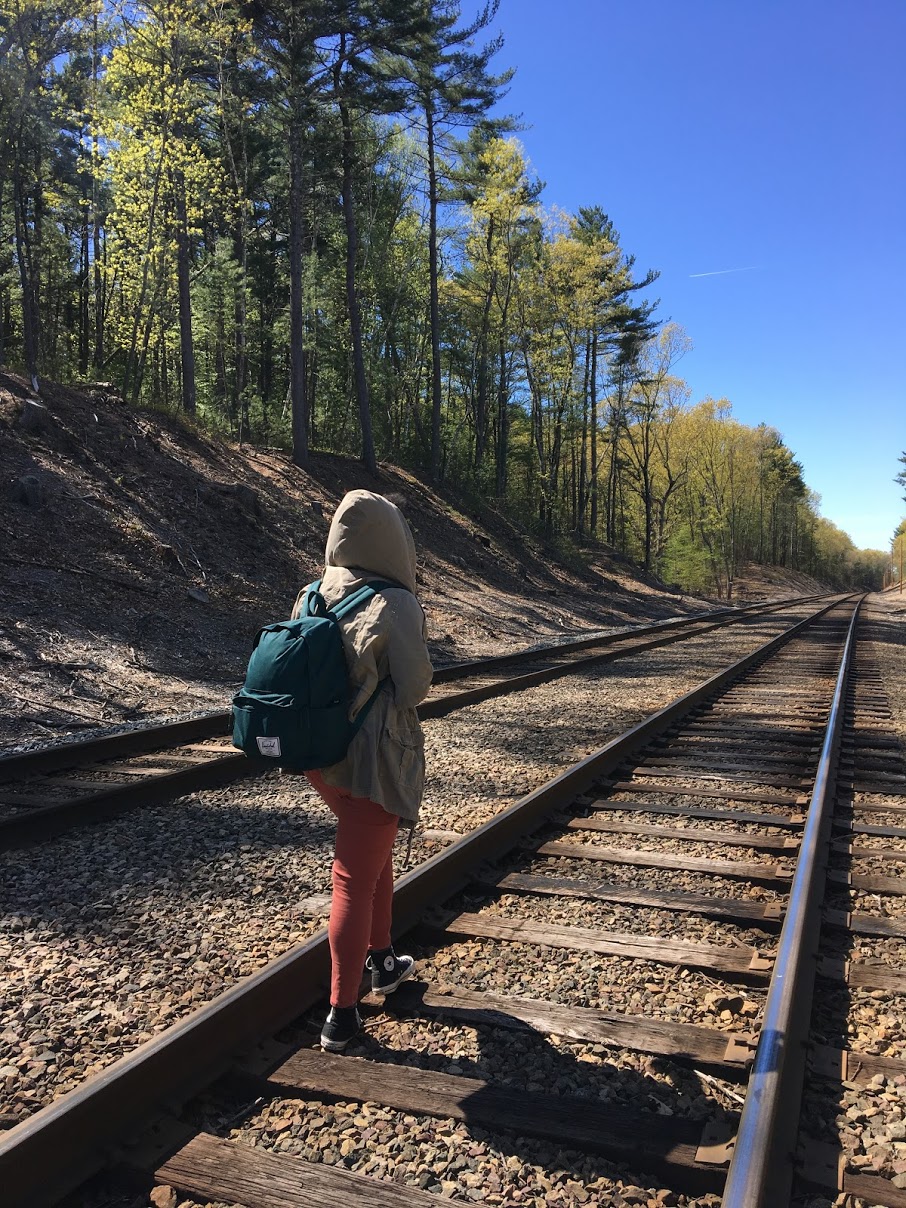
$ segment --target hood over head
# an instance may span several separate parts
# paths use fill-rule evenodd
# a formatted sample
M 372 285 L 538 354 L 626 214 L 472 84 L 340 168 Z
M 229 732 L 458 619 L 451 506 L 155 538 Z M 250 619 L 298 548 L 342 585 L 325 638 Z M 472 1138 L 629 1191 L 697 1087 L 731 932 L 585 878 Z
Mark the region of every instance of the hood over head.
M 354 490 L 344 495 L 333 516 L 326 544 L 325 566 L 367 571 L 370 576 L 391 579 L 416 592 L 416 556 L 414 540 L 401 510 L 381 495 L 364 490 Z

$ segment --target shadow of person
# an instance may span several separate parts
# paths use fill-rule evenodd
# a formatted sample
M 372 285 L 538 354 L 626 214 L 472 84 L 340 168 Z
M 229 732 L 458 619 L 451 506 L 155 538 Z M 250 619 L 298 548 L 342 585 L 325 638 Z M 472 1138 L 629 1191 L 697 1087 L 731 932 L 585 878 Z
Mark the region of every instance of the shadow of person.
M 646 1175 L 692 1191 L 717 1190 L 721 1172 L 695 1168 L 694 1157 L 707 1124 L 716 1129 L 733 1123 L 736 1114 L 704 1090 L 718 1081 L 692 1064 L 691 1056 L 680 1054 L 673 1060 L 624 1045 L 603 1043 L 593 1035 L 607 1030 L 599 1010 L 562 1006 L 549 1013 L 550 1004 L 529 998 L 460 994 L 457 987 L 411 982 L 380 1006 L 364 1000 L 365 1034 L 348 1052 L 384 1066 L 406 1067 L 412 1074 L 412 1094 L 427 1074 L 439 1074 L 432 1111 L 463 1121 L 483 1142 L 491 1132 L 495 1146 L 527 1163 L 539 1162 L 539 1142 L 547 1148 L 547 1158 L 580 1183 L 592 1177 L 627 1177 L 627 1155 L 633 1153 L 632 1179 Z M 406 1094 L 405 1083 L 393 1105 L 402 1109 Z M 729 1086 L 723 1102 L 730 1103 L 735 1092 Z M 387 1071 L 381 1102 L 387 1103 Z
M 514 998 L 509 985 L 499 994 L 412 979 L 384 1001 L 367 995 L 361 1005 L 365 1028 L 341 1057 L 303 1048 L 274 1075 L 279 1094 L 308 1101 L 377 1103 L 381 1116 L 391 1115 L 396 1133 L 417 1139 L 423 1128 L 412 1117 L 452 1121 L 450 1157 L 442 1179 L 455 1179 L 464 1162 L 454 1148 L 493 1150 L 500 1166 L 512 1158 L 522 1179 L 533 1169 L 544 1188 L 545 1168 L 576 1187 L 577 1202 L 623 1203 L 582 1197 L 584 1188 L 602 1179 L 696 1192 L 718 1192 L 723 1178 L 723 1164 L 696 1159 L 707 1132 L 732 1131 L 741 1097 L 732 1084 L 745 1076 L 743 1065 L 732 1071 L 716 1060 L 712 1065 L 719 1077 L 704 1073 L 701 1052 L 682 1051 L 682 1037 L 695 1028 L 672 1024 L 681 1048 L 669 1058 L 646 1050 L 645 1034 L 654 1034 L 650 1019 L 638 1016 L 638 1045 L 627 1038 L 636 1018 L 594 1008 L 543 1001 L 523 987 Z M 452 944 L 441 939 L 437 944 L 405 944 L 426 970 Z M 347 1169 L 362 1169 L 351 1142 L 340 1156 Z M 311 1133 L 300 1139 L 302 1156 L 320 1152 L 321 1137 L 313 1148 Z M 284 1106 L 280 1115 L 295 1120 L 294 1109 Z M 626 1203 L 649 1203 L 649 1195 Z

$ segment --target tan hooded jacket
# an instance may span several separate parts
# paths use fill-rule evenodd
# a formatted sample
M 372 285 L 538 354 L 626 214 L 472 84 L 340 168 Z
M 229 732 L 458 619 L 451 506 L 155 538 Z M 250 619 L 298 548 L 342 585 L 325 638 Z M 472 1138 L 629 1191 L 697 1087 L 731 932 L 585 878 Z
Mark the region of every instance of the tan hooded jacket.
M 347 493 L 334 514 L 327 540 L 321 590 L 328 607 L 371 580 L 388 579 L 403 585 L 377 593 L 368 603 L 340 621 L 354 695 L 350 715 L 354 719 L 381 680 L 388 680 L 352 741 L 344 759 L 320 771 L 325 781 L 352 794 L 378 802 L 389 812 L 415 822 L 424 790 L 424 739 L 415 709 L 428 693 L 433 671 L 426 643 L 425 615 L 416 597 L 416 553 L 411 531 L 400 510 L 385 497 L 361 489 Z M 294 618 L 301 613 L 306 588 L 300 592 L 293 609 Z

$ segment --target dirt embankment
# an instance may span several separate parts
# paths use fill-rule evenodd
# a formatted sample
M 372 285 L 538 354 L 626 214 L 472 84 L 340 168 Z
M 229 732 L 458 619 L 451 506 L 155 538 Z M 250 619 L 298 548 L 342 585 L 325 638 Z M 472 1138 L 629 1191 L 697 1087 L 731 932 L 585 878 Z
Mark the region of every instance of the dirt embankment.
M 345 491 L 359 486 L 403 495 L 420 554 L 420 591 L 428 613 L 433 657 L 440 662 L 528 644 L 577 628 L 618 625 L 695 610 L 705 602 L 671 592 L 604 547 L 588 551 L 587 567 L 567 565 L 490 508 L 472 515 L 452 491 L 436 492 L 412 474 L 384 465 L 376 482 L 353 460 L 320 453 L 303 473 L 281 452 L 225 444 L 166 415 L 127 409 L 109 389 L 44 386 L 45 411 L 29 405 L 25 379 L 0 372 L 0 467 L 3 483 L 0 511 L 0 686 L 8 705 L 0 717 L 0 747 L 38 737 L 50 739 L 141 719 L 223 706 L 242 675 L 252 635 L 261 624 L 286 614 L 298 588 L 318 574 L 330 515 Z M 761 595 L 794 594 L 770 582 Z

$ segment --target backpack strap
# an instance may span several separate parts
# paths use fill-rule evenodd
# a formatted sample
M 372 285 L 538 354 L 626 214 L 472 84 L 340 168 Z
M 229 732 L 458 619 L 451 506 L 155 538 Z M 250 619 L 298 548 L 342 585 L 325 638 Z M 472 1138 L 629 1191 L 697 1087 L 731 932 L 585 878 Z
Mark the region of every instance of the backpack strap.
M 328 612 L 326 604 L 319 590 L 322 580 L 318 580 L 311 584 L 305 595 L 299 617 L 315 616 L 327 616 Z
M 337 620 L 350 613 L 371 599 L 375 594 L 388 588 L 400 588 L 400 584 L 384 580 L 375 580 L 363 586 L 340 601 L 329 610 Z M 379 681 L 373 692 L 350 724 L 351 735 L 355 735 L 361 727 L 389 677 Z M 316 589 L 321 585 L 319 580 L 312 586 L 319 599 L 324 600 Z
M 338 601 L 332 608 L 328 608 L 320 591 L 321 579 L 311 584 L 305 595 L 300 616 L 326 616 L 330 614 L 337 620 L 350 613 L 371 599 L 373 595 L 388 588 L 407 590 L 397 583 L 387 580 L 375 580 L 362 586 L 354 592 Z
M 388 681 L 390 677 L 386 677 L 379 681 L 376 687 L 371 695 L 359 711 L 354 719 L 349 724 L 351 737 L 355 736 L 362 726 L 366 718 L 384 686 Z
M 375 580 L 364 585 L 349 595 L 337 602 L 330 610 L 334 617 L 338 619 L 350 613 L 368 601 L 376 594 L 388 588 L 398 588 L 402 585 L 386 580 Z M 320 581 L 312 587 L 316 588 L 320 586 Z

